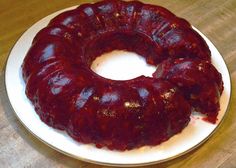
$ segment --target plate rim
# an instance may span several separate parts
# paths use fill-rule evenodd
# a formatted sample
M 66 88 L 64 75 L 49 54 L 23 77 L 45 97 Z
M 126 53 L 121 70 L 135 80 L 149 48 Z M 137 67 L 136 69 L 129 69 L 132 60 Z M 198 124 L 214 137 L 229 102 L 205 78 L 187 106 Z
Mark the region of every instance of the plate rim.
M 180 157 L 192 151 L 193 151 L 202 145 L 220 128 L 228 113 L 232 99 L 232 81 L 229 69 L 227 64 L 226 63 L 225 59 L 212 41 L 203 33 L 197 28 L 196 27 L 192 25 L 193 29 L 199 34 L 200 34 L 202 38 L 205 36 L 217 51 L 220 55 L 225 65 L 229 79 L 229 97 L 227 106 L 223 116 L 221 120 L 210 134 L 197 144 L 192 147 L 189 149 L 174 156 L 169 157 L 165 159 L 155 161 L 140 163 L 126 163 L 124 164 L 120 163 L 116 163 L 102 162 L 75 155 L 64 151 L 52 145 L 41 138 L 28 128 L 25 124 L 19 117 L 16 112 L 15 108 L 13 106 L 9 96 L 9 92 L 7 88 L 7 72 L 9 65 L 11 54 L 14 48 L 16 47 L 17 43 L 24 34 L 32 27 L 47 17 L 51 16 L 49 15 L 59 14 L 65 11 L 73 9 L 79 6 L 80 5 L 77 5 L 69 7 L 50 13 L 50 14 L 43 17 L 35 22 L 24 31 L 23 31 L 12 46 L 10 50 L 9 51 L 3 72 L 4 82 L 4 89 L 6 92 L 7 98 L 9 102 L 9 104 L 16 117 L 24 127 L 28 131 L 36 138 L 43 143 L 53 149 L 67 156 L 83 161 L 90 163 L 95 164 L 106 166 L 127 167 L 145 166 L 150 165 L 163 163 Z

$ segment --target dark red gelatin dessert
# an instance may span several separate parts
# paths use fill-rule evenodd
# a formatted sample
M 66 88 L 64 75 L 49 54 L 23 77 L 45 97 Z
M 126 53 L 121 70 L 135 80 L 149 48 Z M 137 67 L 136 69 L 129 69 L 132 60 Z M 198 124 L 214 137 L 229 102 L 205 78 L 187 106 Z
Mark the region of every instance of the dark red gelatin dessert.
M 167 140 L 174 135 L 182 131 L 189 123 L 192 110 L 198 111 L 206 115 L 213 124 L 217 119 L 217 115 L 220 108 L 219 103 L 220 96 L 223 90 L 223 84 L 221 75 L 211 63 L 211 53 L 206 43 L 187 21 L 176 16 L 165 8 L 159 6 L 144 4 L 138 1 L 105 0 L 92 4 L 84 4 L 75 9 L 64 12 L 52 19 L 49 24 L 36 35 L 22 65 L 23 75 L 26 85 L 26 94 L 34 106 L 41 120 L 50 126 L 65 131 L 76 140 L 83 143 L 93 143 L 98 147 L 106 147 L 112 150 L 128 150 L 146 145 L 157 145 Z M 121 81 L 106 79 L 93 72 L 90 67 L 95 58 L 113 50 L 124 50 L 134 52 L 144 57 L 149 64 L 157 66 L 157 70 L 152 77 L 141 76 L 131 80 Z

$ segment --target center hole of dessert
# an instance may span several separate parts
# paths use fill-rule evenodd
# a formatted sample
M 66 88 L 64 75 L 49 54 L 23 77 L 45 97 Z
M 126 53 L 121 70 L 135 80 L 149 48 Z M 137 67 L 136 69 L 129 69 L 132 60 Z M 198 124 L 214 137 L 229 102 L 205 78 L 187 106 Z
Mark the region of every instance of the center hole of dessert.
M 115 80 L 127 80 L 135 78 L 142 75 L 151 77 L 154 72 L 156 68 L 155 66 L 150 65 L 146 63 L 145 59 L 141 56 L 135 53 L 126 51 L 114 50 L 114 51 L 107 53 L 104 54 L 96 58 L 93 62 L 91 66 L 91 69 L 96 73 L 103 77 Z

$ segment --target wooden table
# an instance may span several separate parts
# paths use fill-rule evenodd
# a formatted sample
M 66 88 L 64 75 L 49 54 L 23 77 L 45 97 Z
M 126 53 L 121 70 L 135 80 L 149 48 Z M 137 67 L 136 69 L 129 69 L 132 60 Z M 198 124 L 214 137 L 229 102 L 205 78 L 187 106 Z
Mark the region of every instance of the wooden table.
M 85 2 L 93 2 L 84 0 L 50 0 L 50 4 L 48 0 L 24 0 L 20 1 L 16 0 L 1 0 L 0 3 L 0 92 L 0 167 L 31 167 L 35 168 L 40 167 L 84 167 L 88 168 L 97 167 L 105 167 L 83 162 L 64 155 L 52 149 L 37 139 L 26 130 L 17 119 L 11 107 L 6 94 L 4 83 L 4 67 L 10 51 L 14 44 L 24 31 L 37 21 L 45 16 L 58 10 Z M 162 0 L 144 0 L 144 2 L 158 4 L 168 8 L 176 14 L 187 19 L 210 39 L 217 47 L 223 56 L 229 69 L 232 80 L 232 95 L 231 104 L 227 115 L 223 123 L 216 133 L 205 143 L 195 150 L 181 157 L 165 163 L 147 167 L 167 167 L 171 168 L 182 167 L 190 168 L 197 167 L 206 168 L 210 167 L 231 168 L 236 167 L 236 96 L 235 92 L 236 86 L 236 0 L 216 0 L 212 1 L 198 0 L 184 0 L 180 1 Z

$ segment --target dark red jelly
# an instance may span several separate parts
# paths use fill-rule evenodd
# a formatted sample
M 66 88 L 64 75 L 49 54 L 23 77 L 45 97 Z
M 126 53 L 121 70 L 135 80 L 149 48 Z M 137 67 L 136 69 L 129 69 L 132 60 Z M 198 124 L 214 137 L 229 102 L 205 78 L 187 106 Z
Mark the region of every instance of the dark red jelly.
M 197 111 L 207 115 L 206 121 L 207 120 L 215 124 L 217 118 L 218 112 L 220 108 L 219 102 L 220 96 L 223 90 L 223 84 L 221 75 L 211 63 L 197 59 L 179 58 L 180 59 L 168 60 L 164 61 L 158 65 L 156 72 L 152 75 L 156 78 L 160 78 L 165 79 L 176 85 L 179 88 L 193 108 Z
M 167 140 L 172 136 L 182 131 L 189 124 L 191 112 L 193 108 L 205 114 L 215 122 L 219 108 L 219 99 L 223 89 L 223 84 L 221 76 L 210 62 L 210 50 L 199 34 L 195 32 L 187 21 L 178 17 L 163 7 L 145 4 L 137 1 L 105 0 L 92 4 L 84 4 L 73 10 L 67 11 L 57 16 L 51 20 L 47 27 L 41 30 L 34 39 L 32 45 L 25 58 L 22 67 L 24 79 L 26 83 L 26 94 L 33 104 L 42 121 L 55 128 L 67 131 L 68 134 L 76 140 L 83 143 L 93 143 L 98 147 L 106 147 L 117 150 L 128 150 L 146 145 L 157 145 Z M 149 64 L 158 66 L 153 78 L 141 76 L 132 80 L 120 81 L 106 79 L 93 72 L 90 67 L 94 59 L 102 54 L 116 49 L 135 52 L 143 56 Z

